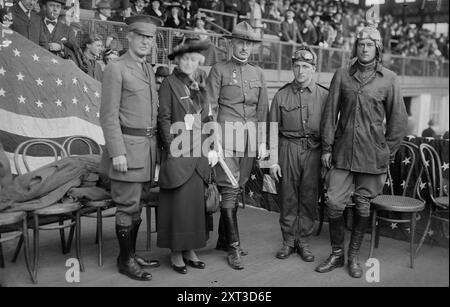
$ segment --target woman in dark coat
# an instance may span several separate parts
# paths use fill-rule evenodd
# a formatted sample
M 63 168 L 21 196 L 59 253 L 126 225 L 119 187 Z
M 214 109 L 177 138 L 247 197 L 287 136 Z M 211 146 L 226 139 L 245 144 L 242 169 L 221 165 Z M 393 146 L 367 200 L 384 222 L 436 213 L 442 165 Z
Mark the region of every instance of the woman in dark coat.
M 209 179 L 210 169 L 208 157 L 211 153 L 202 154 L 202 143 L 203 137 L 194 137 L 205 122 L 209 120 L 209 109 L 206 104 L 204 74 L 197 68 L 204 60 L 204 56 L 199 53 L 208 48 L 208 44 L 195 39 L 189 39 L 183 44 L 175 48 L 173 53 L 168 56 L 178 64 L 171 75 L 166 78 L 161 85 L 159 92 L 159 100 L 158 127 L 161 137 L 163 148 L 163 157 L 161 165 L 159 181 L 160 187 L 160 203 L 158 215 L 158 236 L 157 243 L 158 247 L 171 249 L 171 263 L 174 270 L 183 274 L 187 273 L 186 264 L 196 268 L 204 269 L 205 264 L 199 260 L 194 250 L 206 246 L 205 203 L 205 187 Z M 180 151 L 178 146 L 181 134 L 185 137 Z M 175 133 L 171 134 L 171 126 Z

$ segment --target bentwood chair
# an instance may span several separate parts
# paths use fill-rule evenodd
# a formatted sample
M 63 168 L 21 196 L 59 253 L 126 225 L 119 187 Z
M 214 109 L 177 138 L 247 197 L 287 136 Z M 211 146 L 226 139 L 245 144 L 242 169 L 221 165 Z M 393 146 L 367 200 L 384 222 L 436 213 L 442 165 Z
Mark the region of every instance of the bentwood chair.
M 425 176 L 428 193 L 427 197 L 421 193 L 419 193 L 422 199 L 427 199 L 430 206 L 428 212 L 426 226 L 416 251 L 417 255 L 426 238 L 426 236 L 430 234 L 431 226 L 433 220 L 439 222 L 442 227 L 442 231 L 445 224 L 449 225 L 449 196 L 444 195 L 442 168 L 441 160 L 436 150 L 428 144 L 424 143 L 419 146 L 421 159 Z M 448 238 L 448 233 L 446 235 Z
M 145 189 L 144 198 L 142 201 L 143 209 L 145 206 L 146 218 L 146 229 L 147 233 L 146 242 L 146 250 L 151 252 L 151 237 L 152 233 L 157 233 L 157 222 L 159 202 L 159 197 L 160 187 L 150 187 Z M 155 212 L 155 230 L 152 230 L 152 208 Z
M 27 269 L 33 283 L 36 283 L 30 262 L 29 255 L 28 225 L 27 216 L 26 212 L 20 212 L 0 213 L 0 269 L 5 267 L 2 247 L 2 243 L 13 240 L 20 237 L 23 242 L 24 246 L 24 250 L 25 262 Z M 2 237 L 1 234 L 7 233 L 9 235 L 6 237 Z
M 96 236 L 95 243 L 98 244 L 98 265 L 103 266 L 103 218 L 110 218 L 115 216 L 115 205 L 109 197 L 108 199 L 96 201 L 88 201 L 80 200 L 83 206 L 81 210 L 81 216 L 89 218 L 96 218 Z M 85 136 L 71 136 L 64 141 L 62 146 L 67 152 L 69 156 L 84 154 L 94 155 L 102 155 L 103 151 L 101 146 L 96 141 L 89 137 Z M 73 227 L 71 230 L 70 239 L 73 234 Z
M 33 245 L 33 252 L 34 256 L 33 263 L 33 274 L 35 282 L 37 282 L 37 276 L 39 261 L 39 239 L 41 230 L 59 230 L 63 255 L 69 252 L 66 242 L 64 229 L 73 227 L 76 231 L 76 256 L 79 262 L 80 270 L 84 273 L 84 266 L 81 257 L 80 234 L 81 227 L 80 220 L 80 211 L 81 205 L 79 202 L 68 199 L 62 199 L 55 204 L 28 213 L 28 216 L 33 219 L 32 227 L 34 236 Z M 14 153 L 14 161 L 16 170 L 20 176 L 24 171 L 24 167 L 26 172 L 31 172 L 29 153 L 33 154 L 31 148 L 37 149 L 41 152 L 50 152 L 50 155 L 53 155 L 55 161 L 62 159 L 67 157 L 67 152 L 61 145 L 54 141 L 47 139 L 32 139 L 19 144 Z M 20 240 L 13 261 L 17 259 L 23 240 Z
M 391 174 L 391 169 L 388 167 L 387 178 L 390 190 L 390 194 L 380 195 L 371 201 L 371 207 L 373 208 L 371 241 L 369 258 L 372 258 L 374 247 L 378 247 L 380 234 L 379 221 L 383 221 L 391 223 L 409 223 L 410 227 L 409 231 L 410 235 L 410 266 L 414 269 L 414 260 L 415 256 L 414 243 L 416 227 L 416 222 L 418 219 L 418 213 L 424 210 L 425 206 L 424 202 L 416 198 L 419 186 L 420 176 L 416 181 L 411 184 L 413 173 L 416 169 L 417 165 L 416 152 L 418 148 L 417 145 L 407 142 L 403 142 L 399 151 L 405 152 L 403 158 L 410 163 L 405 164 L 406 172 L 406 177 L 402 183 L 403 191 L 401 195 L 394 195 L 394 185 Z M 401 215 L 397 218 L 392 218 L 390 214 Z M 410 217 L 403 218 L 404 214 Z M 410 190 L 412 190 L 409 196 L 407 195 Z

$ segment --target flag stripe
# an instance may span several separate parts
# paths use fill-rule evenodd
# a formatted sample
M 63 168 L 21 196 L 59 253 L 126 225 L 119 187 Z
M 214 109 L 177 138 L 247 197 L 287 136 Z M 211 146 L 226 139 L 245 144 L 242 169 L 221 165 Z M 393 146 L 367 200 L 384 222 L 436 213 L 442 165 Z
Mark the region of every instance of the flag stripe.
M 21 115 L 1 109 L 0 110 L 0 130 L 12 134 L 30 137 L 31 138 L 49 138 L 53 139 L 58 138 L 62 138 L 75 135 L 83 135 L 91 137 L 98 143 L 102 145 L 104 144 L 104 140 L 103 133 L 100 126 L 91 123 L 85 120 L 75 117 L 71 117 L 52 119 L 43 119 L 29 116 Z
M 51 163 L 55 161 L 55 158 L 53 157 L 48 156 L 44 157 L 33 157 L 27 156 L 27 162 L 30 168 L 30 170 L 34 170 L 47 164 Z M 10 162 L 11 166 L 11 172 L 14 174 L 18 174 L 18 173 L 15 166 L 14 159 L 14 154 L 9 152 L 5 152 L 6 155 Z M 22 171 L 22 173 L 26 173 L 26 169 L 23 163 L 22 156 L 23 155 L 18 155 L 19 166 Z

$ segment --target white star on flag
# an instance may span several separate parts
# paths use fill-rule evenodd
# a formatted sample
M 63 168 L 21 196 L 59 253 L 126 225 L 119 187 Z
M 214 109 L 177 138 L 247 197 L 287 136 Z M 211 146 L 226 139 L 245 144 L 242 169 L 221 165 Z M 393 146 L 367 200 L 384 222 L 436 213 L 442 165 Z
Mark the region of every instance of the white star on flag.
M 429 165 L 429 161 L 427 159 L 424 163 L 426 167 L 427 167 L 431 166 Z
M 84 92 L 87 92 L 88 90 L 87 86 L 86 85 L 84 86 L 83 87 Z
M 411 163 L 411 157 L 407 157 L 401 162 L 405 165 L 407 165 Z
M 0 88 L 0 96 L 3 96 L 4 98 L 5 94 L 5 90 L 2 88 Z
M 75 96 L 72 100 L 73 105 L 74 104 L 77 104 L 78 101 L 76 97 Z
M 43 79 L 42 81 L 39 77 L 36 81 L 37 83 L 37 85 L 42 86 L 43 86 Z
M 21 52 L 17 50 L 17 48 L 13 50 L 14 56 L 20 57 Z
M 251 177 L 252 180 L 256 180 L 256 175 L 254 174 L 252 174 Z
M 443 171 L 447 171 L 445 170 L 449 169 L 449 163 L 444 162 L 442 166 Z
M 26 98 L 21 95 L 22 96 L 18 97 L 19 103 L 25 103 Z
M 55 59 L 53 58 L 51 61 L 52 63 L 56 64 L 60 63 Z
M 411 229 L 409 227 L 405 229 L 409 234 L 411 231 Z
M 422 182 L 420 184 L 420 189 L 423 190 L 425 188 L 426 184 Z
M 35 102 L 37 106 L 37 107 L 42 108 L 43 107 L 43 103 L 39 100 Z
M 0 75 L 3 75 L 4 76 L 6 71 L 5 70 L 2 66 L 0 69 Z
M 427 234 L 428 236 L 432 236 L 434 233 L 435 232 L 431 229 L 430 229 Z
M 62 84 L 62 80 L 58 78 L 56 81 L 57 86 L 61 86 Z
M 85 107 L 85 111 L 87 112 L 91 111 L 90 110 L 89 106 L 86 105 Z
M 406 186 L 406 182 L 404 179 L 401 184 L 401 185 L 403 188 L 404 190 Z
M 249 197 L 253 197 L 254 193 L 255 192 L 251 191 L 249 193 Z
M 56 105 L 61 107 L 62 106 L 62 102 L 59 98 L 56 102 L 55 100 Z
M 32 56 L 34 61 L 39 61 L 39 56 L 38 56 L 35 54 Z
M 72 81 L 73 84 L 75 84 L 79 81 L 75 78 L 73 78 Z
M 390 227 L 392 228 L 390 229 L 394 229 L 393 230 L 397 228 L 398 228 L 398 224 L 396 223 L 391 223 Z
M 18 75 L 16 75 L 18 79 L 18 80 L 23 81 L 24 75 L 20 74 L 22 73 L 20 71 Z
M 100 97 L 100 95 L 97 91 L 94 93 L 95 97 L 98 97 L 96 98 Z

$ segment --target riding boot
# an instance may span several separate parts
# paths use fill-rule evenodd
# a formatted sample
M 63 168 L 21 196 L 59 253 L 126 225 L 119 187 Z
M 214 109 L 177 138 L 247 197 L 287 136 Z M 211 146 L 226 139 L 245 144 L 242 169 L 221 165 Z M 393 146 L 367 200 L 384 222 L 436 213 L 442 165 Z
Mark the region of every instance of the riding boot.
M 330 239 L 332 247 L 332 253 L 323 263 L 318 266 L 315 270 L 320 273 L 330 272 L 336 268 L 343 267 L 345 262 L 344 247 L 344 237 L 345 233 L 344 226 L 344 220 L 342 215 L 338 218 L 329 218 Z
M 136 254 L 136 245 L 139 228 L 142 221 L 143 220 L 140 219 L 132 221 L 132 243 L 131 248 L 132 254 L 137 263 L 143 267 L 150 267 L 148 268 L 155 267 L 159 267 L 159 264 L 160 265 L 158 260 L 148 260 Z
M 151 274 L 143 270 L 142 267 L 138 264 L 133 256 L 132 249 L 132 226 L 124 226 L 116 224 L 116 233 L 118 240 L 120 249 L 120 253 L 117 262 L 119 272 L 135 280 L 143 281 L 147 281 L 151 280 L 152 276 Z
M 348 251 L 348 270 L 351 277 L 356 278 L 361 278 L 362 274 L 363 274 L 363 270 L 359 262 L 358 257 L 359 252 L 364 236 L 366 230 L 370 220 L 370 217 L 363 217 L 358 214 L 354 214 L 354 219 L 352 231 L 351 238 Z
M 224 225 L 228 243 L 229 242 L 227 259 L 229 264 L 233 269 L 240 270 L 244 268 L 242 263 L 240 250 L 239 247 L 240 241 L 239 243 L 239 238 L 235 222 L 233 216 L 232 208 L 221 208 L 221 213 L 224 217 Z

